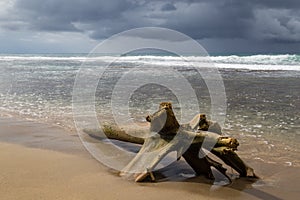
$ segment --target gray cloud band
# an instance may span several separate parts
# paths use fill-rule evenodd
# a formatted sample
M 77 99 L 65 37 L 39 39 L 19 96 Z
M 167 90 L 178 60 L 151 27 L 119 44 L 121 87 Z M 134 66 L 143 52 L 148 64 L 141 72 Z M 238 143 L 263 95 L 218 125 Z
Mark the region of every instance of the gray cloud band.
M 89 67 L 86 61 L 82 66 L 78 72 L 74 85 L 73 94 L 73 107 L 74 119 L 78 134 L 82 142 L 87 149 L 98 161 L 111 168 L 122 171 L 135 155 L 134 153 L 127 151 L 108 141 L 89 142 L 88 136 L 82 131 L 87 128 L 98 129 L 104 138 L 105 135 L 99 122 L 101 118 L 101 113 L 96 113 L 95 104 L 95 95 L 99 80 L 110 63 L 106 63 L 106 67 Z M 190 84 L 179 71 L 171 67 L 154 67 L 138 66 L 123 74 L 115 86 L 111 97 L 112 111 L 115 122 L 121 127 L 123 122 L 128 122 L 133 126 L 139 126 L 131 120 L 128 108 L 129 104 L 129 100 L 134 91 L 146 84 L 155 83 L 165 87 L 172 91 L 179 101 L 181 112 L 181 123 L 185 123 L 192 119 L 193 115 L 199 113 L 199 103 L 194 90 Z M 194 55 L 208 57 L 208 54 L 202 46 L 194 40 L 179 32 L 168 29 L 152 27 L 148 27 L 129 30 L 113 36 L 99 44 L 90 54 L 88 59 L 92 57 L 94 60 L 96 55 L 107 53 L 120 56 L 140 49 L 157 49 L 169 52 L 181 56 L 186 52 L 194 52 Z M 198 71 L 201 77 L 205 82 L 209 91 L 211 99 L 211 117 L 222 125 L 224 125 L 226 109 L 226 96 L 222 78 L 218 71 L 207 58 L 205 63 L 201 63 L 201 66 L 196 66 L 191 62 L 190 66 Z M 209 141 L 204 140 L 203 145 L 208 149 L 212 149 L 214 144 Z M 137 167 L 135 173 L 141 173 L 147 163 L 143 163 L 144 167 Z M 174 161 L 175 157 L 159 166 L 164 167 Z M 192 138 L 189 142 L 182 144 L 186 150 L 192 142 Z M 145 39 L 144 34 L 153 34 L 152 39 Z M 151 152 L 147 157 L 154 157 L 158 152 Z M 157 35 L 161 35 L 168 39 L 160 39 Z M 184 60 L 189 63 L 187 56 Z M 122 57 L 116 57 L 116 59 L 122 59 Z M 97 115 L 100 116 L 98 120 Z

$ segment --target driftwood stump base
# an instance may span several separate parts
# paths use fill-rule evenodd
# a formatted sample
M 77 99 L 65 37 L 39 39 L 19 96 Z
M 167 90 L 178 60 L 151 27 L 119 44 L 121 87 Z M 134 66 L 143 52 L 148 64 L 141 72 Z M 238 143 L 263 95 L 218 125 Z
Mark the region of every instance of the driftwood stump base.
M 124 131 L 113 126 L 106 126 L 104 129 L 104 133 L 108 139 L 109 138 L 143 145 L 140 150 L 135 156 L 120 173 L 120 176 L 129 177 L 133 177 L 136 182 L 147 180 L 155 181 L 154 171 L 159 162 L 171 152 L 175 151 L 180 159 L 181 155 L 194 171 L 195 171 L 196 175 L 203 175 L 210 179 L 214 179 L 211 167 L 213 167 L 225 176 L 226 176 L 230 182 L 231 180 L 226 173 L 227 169 L 222 166 L 222 164 L 212 159 L 206 155 L 202 149 L 202 145 L 205 139 L 206 144 L 210 142 L 212 146 L 211 153 L 218 157 L 226 164 L 234 169 L 242 177 L 246 177 L 257 178 L 253 169 L 245 164 L 242 160 L 235 152 L 239 144 L 236 139 L 222 136 L 220 127 L 217 125 L 216 133 L 210 132 L 208 124 L 215 124 L 211 122 L 207 123 L 203 121 L 203 115 L 199 115 L 202 117 L 197 117 L 201 120 L 201 127 L 203 127 L 203 123 L 208 125 L 204 127 L 207 130 L 201 130 L 200 126 L 195 125 L 195 120 L 198 115 L 193 119 L 193 125 L 187 125 L 187 124 L 180 126 L 176 119 L 172 109 L 171 103 L 165 102 L 160 104 L 159 111 L 145 118 L 150 122 L 150 134 L 151 136 L 145 139 L 131 136 Z M 86 131 L 86 132 L 94 137 L 98 133 L 95 131 Z

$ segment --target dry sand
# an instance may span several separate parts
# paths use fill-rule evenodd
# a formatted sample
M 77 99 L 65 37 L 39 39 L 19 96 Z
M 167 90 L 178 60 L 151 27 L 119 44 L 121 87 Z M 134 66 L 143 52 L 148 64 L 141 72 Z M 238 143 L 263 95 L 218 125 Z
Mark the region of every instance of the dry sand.
M 76 134 L 68 132 L 58 127 L 54 127 L 49 125 L 21 120 L 14 118 L 0 118 L 0 195 L 1 199 L 109 199 L 195 199 L 297 199 L 299 195 L 300 172 L 299 168 L 287 167 L 280 167 L 256 161 L 249 161 L 250 164 L 263 179 L 255 182 L 245 179 L 235 180 L 231 185 L 224 187 L 214 185 L 209 181 L 202 177 L 191 178 L 183 181 L 176 181 L 176 177 L 171 181 L 166 181 L 155 183 L 136 183 L 120 178 L 110 170 L 91 157 L 91 156 L 82 146 Z M 171 168 L 169 173 L 175 177 L 180 169 L 180 164 L 178 169 L 173 172 Z

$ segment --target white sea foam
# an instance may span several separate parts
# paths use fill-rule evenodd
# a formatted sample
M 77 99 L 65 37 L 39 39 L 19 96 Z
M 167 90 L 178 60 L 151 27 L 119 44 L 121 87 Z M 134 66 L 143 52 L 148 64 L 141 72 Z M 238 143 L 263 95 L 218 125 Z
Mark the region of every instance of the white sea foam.
M 67 55 L 62 54 L 57 56 L 55 55 L 48 56 L 42 55 L 24 55 L 0 55 L 0 61 L 67 61 L 90 62 L 94 62 L 94 61 L 107 63 L 111 63 L 113 62 L 118 64 L 123 63 L 123 64 L 142 65 L 149 66 L 147 65 L 158 66 L 175 66 L 187 67 L 191 66 L 196 67 L 208 67 L 214 66 L 221 69 L 237 69 L 260 70 L 287 70 L 300 71 L 300 55 L 291 55 L 287 54 L 283 55 L 260 55 L 240 56 L 236 55 L 224 56 L 184 56 L 180 57 L 172 56 L 156 56 L 152 55 L 132 56 L 95 56 Z
M 249 64 L 218 64 L 220 63 L 216 64 L 217 67 L 222 69 L 241 69 L 256 70 L 277 71 L 275 70 L 286 71 L 300 71 L 300 65 L 269 65 Z

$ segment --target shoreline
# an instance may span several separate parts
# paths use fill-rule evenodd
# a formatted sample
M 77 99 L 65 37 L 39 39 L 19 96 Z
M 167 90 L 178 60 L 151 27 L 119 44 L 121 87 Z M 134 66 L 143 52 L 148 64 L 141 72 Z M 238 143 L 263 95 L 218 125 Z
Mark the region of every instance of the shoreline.
M 237 148 L 239 149 L 238 154 L 243 155 L 244 159 L 255 160 L 259 160 L 271 164 L 278 164 L 282 166 L 287 166 L 300 167 L 300 161 L 299 157 L 300 149 L 297 147 L 289 147 L 287 141 L 270 140 L 266 136 L 260 135 L 250 135 L 241 131 L 233 130 L 229 130 L 224 127 L 224 134 L 235 138 L 242 144 Z M 13 112 L 0 112 L 0 118 L 10 118 L 19 121 L 25 121 L 30 122 L 36 124 L 43 125 L 47 127 L 55 128 L 59 130 L 64 130 L 67 136 L 78 137 L 78 141 L 81 143 L 74 124 L 73 120 L 68 119 L 62 122 L 58 119 L 56 120 L 48 118 L 48 120 L 37 118 L 30 116 L 26 116 Z M 61 135 L 56 135 L 56 137 L 61 137 Z M 251 156 L 248 154 L 251 153 Z M 263 154 L 260 152 L 264 152 Z M 1 143 L 1 137 L 0 140 Z
M 47 124 L 19 119 L 12 117 L 8 118 L 0 117 L 0 146 L 1 182 L 0 193 L 3 198 L 8 199 L 30 199 L 38 197 L 45 199 L 97 199 L 101 198 L 108 199 L 152 199 L 165 198 L 180 199 L 184 198 L 195 199 L 224 199 L 228 198 L 235 199 L 296 199 L 299 194 L 297 186 L 300 182 L 300 167 L 286 167 L 268 163 L 264 163 L 260 160 L 250 159 L 246 160 L 249 165 L 253 167 L 261 179 L 257 181 L 253 182 L 246 179 L 236 179 L 230 186 L 219 186 L 208 180 L 203 177 L 198 177 L 188 178 L 184 180 L 176 180 L 182 170 L 181 165 L 175 165 L 180 169 L 172 168 L 165 169 L 166 173 L 176 178 L 169 180 L 153 183 L 134 183 L 131 181 L 120 178 L 109 169 L 98 162 L 84 149 L 77 135 L 64 129 Z

